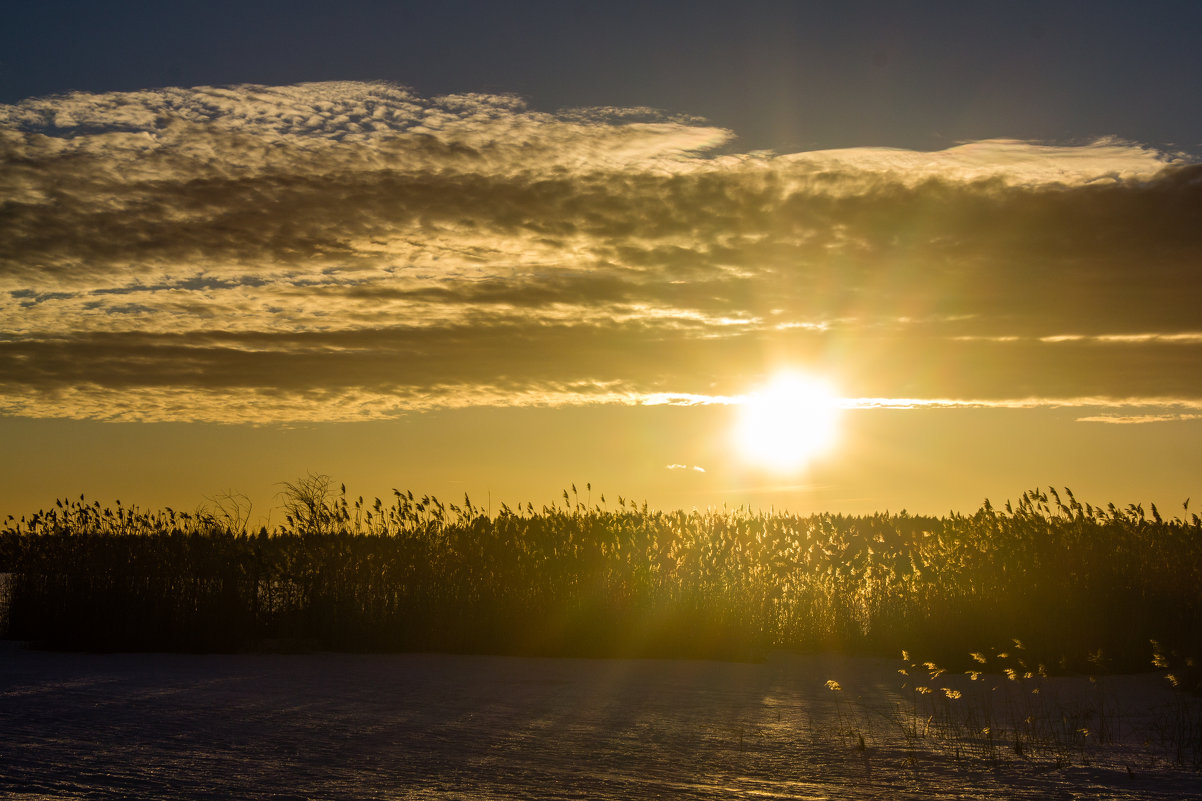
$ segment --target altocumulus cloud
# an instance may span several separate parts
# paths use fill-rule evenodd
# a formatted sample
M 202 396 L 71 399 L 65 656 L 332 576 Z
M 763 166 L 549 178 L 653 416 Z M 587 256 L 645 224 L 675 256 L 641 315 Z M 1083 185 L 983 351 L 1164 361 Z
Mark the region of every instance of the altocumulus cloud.
M 936 153 L 864 149 L 785 154 L 736 154 L 732 132 L 646 109 L 580 109 L 541 114 L 511 96 L 468 95 L 427 98 L 391 84 L 329 83 L 280 87 L 244 86 L 35 98 L 0 108 L 0 414 L 98 419 L 275 422 L 380 419 L 419 410 L 464 406 L 731 402 L 759 372 L 783 361 L 816 365 L 837 375 L 851 406 L 1038 405 L 1155 409 L 1123 418 L 1152 420 L 1192 413 L 1202 396 L 1202 379 L 1194 368 L 1202 354 L 1202 167 L 1185 158 L 1110 139 L 1071 147 L 1004 141 L 975 142 Z

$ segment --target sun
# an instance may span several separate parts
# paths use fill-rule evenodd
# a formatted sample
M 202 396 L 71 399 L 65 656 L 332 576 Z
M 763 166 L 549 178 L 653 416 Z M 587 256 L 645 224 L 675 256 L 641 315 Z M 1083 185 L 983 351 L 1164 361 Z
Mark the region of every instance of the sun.
M 830 450 L 836 442 L 840 412 L 840 398 L 830 383 L 816 376 L 788 372 L 776 374 L 768 383 L 742 397 L 734 433 L 736 449 L 746 461 L 761 467 L 780 472 L 795 472 L 805 467 L 816 457 Z

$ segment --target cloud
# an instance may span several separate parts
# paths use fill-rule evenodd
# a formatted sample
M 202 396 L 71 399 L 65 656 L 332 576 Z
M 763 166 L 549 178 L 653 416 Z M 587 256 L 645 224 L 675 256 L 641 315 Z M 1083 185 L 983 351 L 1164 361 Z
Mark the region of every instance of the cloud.
M 195 388 L 183 383 L 121 387 L 96 383 L 83 383 L 41 386 L 13 383 L 0 385 L 0 415 L 45 418 L 87 419 L 114 422 L 176 422 L 182 420 L 220 424 L 327 423 L 361 422 L 392 419 L 405 414 L 480 406 L 524 406 L 555 407 L 601 405 L 638 405 L 639 398 L 628 393 L 589 384 L 529 384 L 519 388 L 478 384 L 438 385 L 417 389 L 408 385 L 369 389 L 354 387 L 293 387 Z
M 700 403 L 735 397 L 775 363 L 802 363 L 835 373 L 849 397 L 1001 400 L 1202 396 L 1196 366 L 1202 345 L 1202 164 L 1114 139 L 1065 148 L 1003 140 L 969 143 L 936 153 L 864 148 L 791 154 L 717 154 L 733 135 L 694 119 L 643 109 L 577 109 L 554 114 L 532 111 L 518 97 L 469 94 L 428 98 L 391 84 L 329 83 L 280 87 L 234 86 L 36 98 L 0 108 L 0 405 L 5 414 L 133 419 L 237 419 L 257 422 L 376 418 L 459 404 Z
M 1112 424 L 1141 424 L 1198 420 L 1202 418 L 1202 414 L 1149 414 L 1145 415 L 1097 415 L 1077 418 L 1077 422 L 1090 422 Z
M 1129 409 L 1135 407 L 1145 408 L 1202 410 L 1202 399 L 1160 396 L 1136 397 L 1085 396 L 1081 397 L 1033 397 L 1002 399 L 928 398 L 844 398 L 843 407 L 851 409 L 915 409 L 924 408 L 947 409 L 1071 409 L 1092 408 Z M 1076 418 L 1080 421 L 1114 420 L 1119 416 L 1129 420 L 1140 419 L 1193 419 L 1193 413 L 1180 412 L 1171 414 L 1126 415 L 1106 415 Z

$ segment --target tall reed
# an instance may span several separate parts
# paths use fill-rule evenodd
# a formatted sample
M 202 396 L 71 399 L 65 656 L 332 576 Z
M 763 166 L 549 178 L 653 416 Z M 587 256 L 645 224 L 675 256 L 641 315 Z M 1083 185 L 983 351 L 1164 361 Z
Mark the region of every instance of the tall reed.
M 801 516 L 748 510 L 656 511 L 628 502 L 590 504 L 565 491 L 562 504 L 501 508 L 492 516 L 465 497 L 461 506 L 396 490 L 388 502 L 349 497 L 324 476 L 310 476 L 286 487 L 286 520 L 273 530 L 246 531 L 244 513 L 227 505 L 192 514 L 68 500 L 0 527 L 0 573 L 10 574 L 6 635 L 67 648 L 229 650 L 286 642 L 343 650 L 442 650 L 504 653 L 666 655 L 753 658 L 770 647 L 889 655 L 910 647 L 953 669 L 980 643 L 1024 641 L 1030 659 L 1056 669 L 1089 669 L 1088 658 L 1100 649 L 1116 670 L 1144 668 L 1150 638 L 1166 649 L 1195 657 L 1202 631 L 1202 524 L 1197 517 L 1165 519 L 1153 506 L 1151 519 L 1141 508 L 1081 505 L 1070 492 L 1032 490 L 999 511 L 987 502 L 972 515 L 926 517 L 898 514 Z

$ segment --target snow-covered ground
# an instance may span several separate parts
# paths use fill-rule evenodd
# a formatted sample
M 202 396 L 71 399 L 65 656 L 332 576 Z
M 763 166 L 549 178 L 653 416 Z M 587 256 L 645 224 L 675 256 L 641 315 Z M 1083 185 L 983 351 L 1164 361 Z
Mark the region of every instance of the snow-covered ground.
M 1181 732 L 1179 698 L 1159 675 L 1008 682 L 1003 678 L 973 683 L 963 676 L 915 677 L 934 691 L 917 695 L 892 660 L 775 654 L 761 664 L 644 660 L 575 660 L 433 655 L 258 654 L 242 655 L 102 655 L 37 652 L 0 642 L 0 798 L 377 799 L 724 799 L 734 797 L 796 799 L 1100 799 L 1202 799 L 1202 773 L 1172 763 L 1174 732 Z M 1019 755 L 1001 718 L 1034 711 L 1048 720 L 1032 722 Z M 978 714 L 988 713 L 1000 743 L 985 737 Z

